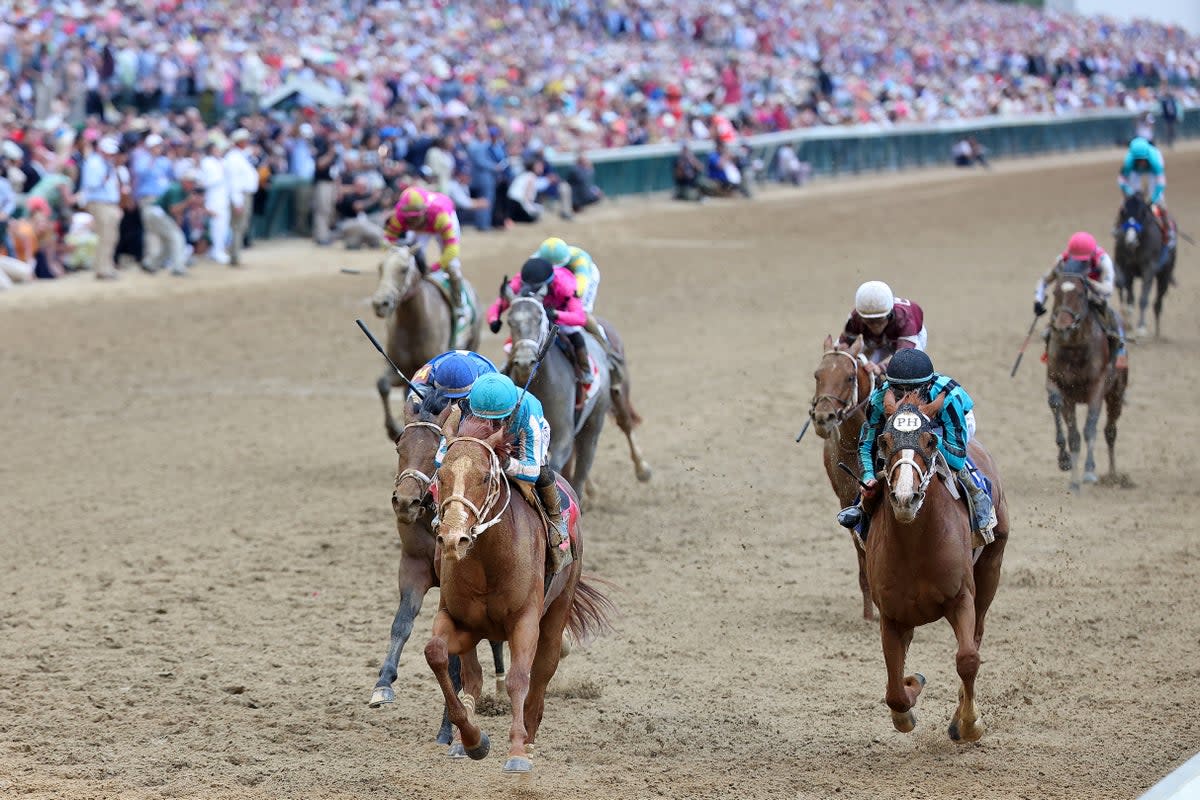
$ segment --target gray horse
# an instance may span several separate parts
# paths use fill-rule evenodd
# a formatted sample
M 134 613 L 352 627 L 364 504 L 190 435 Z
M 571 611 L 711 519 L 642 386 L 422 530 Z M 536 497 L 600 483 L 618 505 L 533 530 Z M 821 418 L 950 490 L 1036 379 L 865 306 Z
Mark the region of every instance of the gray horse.
M 1160 336 L 1160 319 L 1164 297 L 1173 280 L 1176 255 L 1174 248 L 1163 258 L 1167 243 L 1163 241 L 1162 231 L 1149 205 L 1139 193 L 1127 197 L 1118 215 L 1115 232 L 1114 264 L 1117 290 L 1123 306 L 1122 313 L 1127 323 L 1133 319 L 1134 279 L 1139 277 L 1142 282 L 1139 300 L 1139 315 L 1135 333 L 1138 338 L 1147 336 L 1146 313 L 1152 286 L 1156 288 L 1153 306 L 1155 318 L 1155 338 Z
M 398 246 L 391 249 L 379 266 L 380 281 L 371 299 L 376 315 L 387 320 L 386 352 L 405 375 L 410 376 L 436 356 L 451 349 L 476 350 L 479 344 L 482 320 L 473 287 L 464 278 L 462 310 L 457 320 L 453 318 L 448 293 L 448 282 L 442 278 L 442 273 L 423 274 L 414 251 L 408 247 Z M 399 438 L 400 430 L 390 408 L 389 395 L 392 388 L 403 385 L 403 381 L 389 366 L 377 381 L 377 387 L 384 407 L 386 432 L 392 442 Z
M 605 414 L 612 410 L 628 439 L 631 455 L 639 480 L 648 481 L 652 474 L 637 445 L 633 430 L 640 421 L 630 402 L 627 379 L 613 392 L 604 346 L 592 336 L 586 336 L 590 355 L 599 367 L 593 374 L 593 385 L 587 402 L 580 414 L 575 412 L 576 372 L 571 360 L 561 348 L 551 344 L 528 389 L 541 402 L 551 429 L 549 465 L 566 476 L 579 496 L 584 497 L 597 443 L 603 427 Z M 504 370 L 519 387 L 524 385 L 550 330 L 548 317 L 540 300 L 527 297 L 513 298 L 507 316 L 513 344 Z

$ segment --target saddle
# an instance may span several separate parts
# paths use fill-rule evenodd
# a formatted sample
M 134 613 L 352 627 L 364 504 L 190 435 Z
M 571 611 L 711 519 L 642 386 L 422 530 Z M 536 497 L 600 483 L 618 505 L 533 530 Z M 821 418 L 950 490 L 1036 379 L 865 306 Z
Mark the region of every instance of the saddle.
M 422 279 L 436 287 L 451 309 L 458 309 L 452 327 L 449 349 L 466 349 L 472 327 L 478 317 L 478 309 L 476 299 L 473 292 L 465 281 L 461 293 L 461 303 L 454 304 L 451 292 L 449 275 L 441 270 L 434 272 L 422 272 Z
M 534 485 L 526 481 L 510 479 L 510 485 L 515 485 L 528 504 L 536 510 L 541 521 L 547 547 L 545 584 L 544 592 L 548 592 L 550 584 L 555 576 L 549 572 L 549 555 L 551 523 L 543 505 L 537 495 L 537 491 Z M 556 487 L 559 493 L 560 506 L 567 521 L 568 532 L 572 557 L 577 560 L 579 556 L 577 538 L 577 531 L 580 509 L 578 504 L 566 489 L 566 480 L 560 475 L 556 474 Z
M 938 458 L 937 475 L 945 484 L 952 497 L 963 502 L 967 510 L 971 528 L 972 549 L 978 549 L 994 541 L 994 527 L 986 531 L 979 530 L 975 524 L 975 508 L 969 491 L 962 485 L 957 473 L 952 473 L 944 459 Z M 989 478 L 980 471 L 968 456 L 965 466 L 976 487 L 984 491 L 989 497 L 994 499 L 993 486 Z M 992 521 L 995 524 L 995 511 L 993 506 Z

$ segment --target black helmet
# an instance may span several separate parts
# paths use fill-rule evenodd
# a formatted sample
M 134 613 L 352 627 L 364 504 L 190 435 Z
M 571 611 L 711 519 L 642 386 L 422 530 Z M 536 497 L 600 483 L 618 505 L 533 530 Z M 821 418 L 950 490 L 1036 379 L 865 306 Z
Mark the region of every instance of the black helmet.
M 932 379 L 934 370 L 931 360 L 925 352 L 915 349 L 903 349 L 894 354 L 888 366 L 886 375 L 889 382 L 893 384 L 906 385 L 918 385 L 926 383 Z
M 550 282 L 554 275 L 554 268 L 549 261 L 537 257 L 528 259 L 523 265 L 520 274 L 521 281 L 524 287 L 533 290 L 539 290 Z

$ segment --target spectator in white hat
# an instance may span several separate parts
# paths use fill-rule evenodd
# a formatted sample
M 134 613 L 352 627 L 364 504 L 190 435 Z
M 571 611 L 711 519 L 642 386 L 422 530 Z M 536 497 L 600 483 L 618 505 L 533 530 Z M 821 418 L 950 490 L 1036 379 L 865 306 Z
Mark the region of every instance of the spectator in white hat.
M 223 160 L 229 188 L 231 207 L 231 242 L 229 252 L 231 265 L 236 266 L 240 265 L 240 252 L 249 226 L 253 204 L 253 198 L 259 187 L 259 175 L 250 162 L 247 151 L 250 145 L 251 134 L 245 128 L 239 128 L 232 133 L 230 140 L 233 146 L 226 153 Z
M 97 279 L 115 279 L 118 275 L 114 266 L 114 256 L 122 212 L 120 206 L 120 186 L 115 161 L 119 148 L 117 140 L 111 137 L 103 137 L 98 143 L 95 151 L 88 156 L 83 163 L 80 185 L 80 195 L 85 208 L 93 217 L 98 240 L 94 266 Z

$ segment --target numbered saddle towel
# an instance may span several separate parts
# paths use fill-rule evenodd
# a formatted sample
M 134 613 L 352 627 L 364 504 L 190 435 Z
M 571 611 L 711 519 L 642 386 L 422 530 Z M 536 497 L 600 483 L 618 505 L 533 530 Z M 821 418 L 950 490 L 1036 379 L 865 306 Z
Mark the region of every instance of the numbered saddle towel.
M 457 314 L 453 322 L 451 337 L 447 349 L 468 349 L 471 333 L 476 323 L 480 319 L 478 301 L 473 288 L 469 282 L 464 279 L 462 283 L 461 303 Z M 435 285 L 442 293 L 448 304 L 453 308 L 455 304 L 452 302 L 449 275 L 443 270 L 424 274 L 424 279 Z

